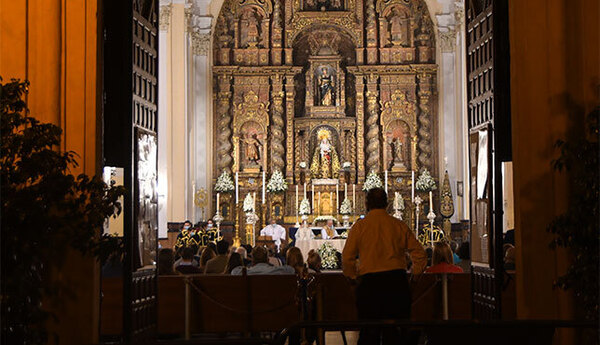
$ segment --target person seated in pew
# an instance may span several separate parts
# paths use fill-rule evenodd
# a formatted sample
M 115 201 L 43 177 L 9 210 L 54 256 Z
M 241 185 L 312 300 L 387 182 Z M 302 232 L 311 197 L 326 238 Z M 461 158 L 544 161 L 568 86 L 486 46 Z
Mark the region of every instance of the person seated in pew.
M 193 265 L 194 250 L 190 247 L 185 247 L 182 252 L 182 260 L 177 264 L 176 271 L 182 274 L 197 274 L 202 272 L 198 267 Z
M 287 256 L 286 260 L 288 265 L 291 267 L 293 267 L 296 272 L 296 274 L 301 275 L 304 273 L 305 263 L 304 265 L 304 260 L 302 254 L 302 253 L 299 248 L 295 247 L 291 247 L 287 252 Z
M 433 265 L 426 270 L 425 273 L 463 273 L 462 268 L 453 264 L 452 250 L 447 242 L 436 242 L 433 247 L 432 262 Z
M 305 219 L 302 223 L 302 224 L 296 233 L 295 237 L 296 241 L 302 241 L 311 240 L 315 238 L 315 236 L 312 230 L 308 225 L 307 221 Z
M 157 264 L 158 271 L 158 275 L 176 275 L 176 272 L 174 270 L 174 253 L 172 249 L 168 248 L 163 248 L 159 250 L 158 259 L 158 266 Z
M 242 256 L 238 253 L 236 252 L 232 252 L 229 256 L 224 273 L 225 274 L 231 274 L 231 273 L 234 268 L 243 266 Z
M 247 251 L 245 247 L 246 246 L 241 246 L 237 248 L 235 252 L 241 255 L 242 261 L 243 266 L 248 266 L 251 264 L 251 260 L 248 259 Z
M 216 257 L 216 255 L 215 251 L 212 246 L 206 246 L 202 251 L 199 261 L 199 268 L 204 272 L 206 265 L 207 262 L 215 257 Z
M 252 261 L 253 265 L 247 269 L 247 275 L 265 275 L 288 274 L 294 274 L 295 270 L 290 266 L 286 265 L 277 267 L 269 264 L 268 261 L 268 253 L 266 248 L 262 247 L 257 247 L 252 250 Z M 243 269 L 244 267 L 240 266 L 233 269 L 231 275 L 242 275 Z
M 282 260 L 278 257 L 277 257 L 276 253 L 275 248 L 269 248 L 267 249 L 268 253 L 268 263 L 274 266 L 282 266 L 283 264 Z
M 217 256 L 210 260 L 206 262 L 206 266 L 204 272 L 206 274 L 211 273 L 215 273 L 219 274 L 223 272 L 227 263 L 228 258 L 227 255 L 229 247 L 229 243 L 225 240 L 221 240 L 217 242 L 216 251 Z
M 327 219 L 327 224 L 323 227 L 321 231 L 321 235 L 322 239 L 331 239 L 335 238 L 339 236 L 337 232 L 334 227 L 332 219 Z
M 307 262 L 308 268 L 309 273 L 319 273 L 321 272 L 322 264 L 322 260 L 319 254 L 316 250 L 312 249 L 308 252 Z

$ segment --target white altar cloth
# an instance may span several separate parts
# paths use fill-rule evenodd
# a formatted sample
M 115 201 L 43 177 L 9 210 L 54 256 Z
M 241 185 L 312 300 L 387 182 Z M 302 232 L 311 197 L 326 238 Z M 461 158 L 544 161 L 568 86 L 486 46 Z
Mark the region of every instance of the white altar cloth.
M 329 242 L 337 251 L 342 252 L 346 242 L 346 239 L 332 239 L 328 240 L 318 239 L 311 240 L 303 240 L 295 242 L 295 246 L 301 250 L 305 262 L 308 256 L 308 252 L 312 249 L 317 250 L 326 242 Z

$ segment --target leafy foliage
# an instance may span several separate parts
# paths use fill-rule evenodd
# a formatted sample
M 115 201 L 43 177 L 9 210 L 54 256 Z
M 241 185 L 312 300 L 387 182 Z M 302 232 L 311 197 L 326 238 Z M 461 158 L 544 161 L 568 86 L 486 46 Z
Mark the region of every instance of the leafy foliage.
M 100 234 L 104 223 L 108 217 L 119 213 L 121 208 L 117 200 L 125 192 L 122 187 L 108 187 L 99 176 L 89 177 L 85 175 L 73 176 L 69 169 L 77 166 L 75 152 L 62 152 L 56 149 L 61 142 L 62 129 L 52 124 L 41 123 L 28 115 L 28 110 L 22 98 L 28 89 L 29 83 L 16 80 L 4 84 L 0 77 L 1 138 L 0 177 L 2 202 L 1 233 L 2 306 L 1 311 L 2 344 L 44 344 L 49 336 L 43 326 L 50 315 L 41 303 L 53 298 L 60 287 L 50 283 L 49 270 L 59 268 L 65 253 L 72 248 L 84 254 L 90 254 L 102 260 L 121 248 L 121 242 L 115 237 Z
M 550 244 L 552 248 L 561 247 L 569 249 L 573 256 L 573 260 L 565 275 L 559 277 L 555 284 L 562 289 L 572 289 L 580 305 L 584 308 L 586 317 L 590 319 L 597 319 L 599 312 L 599 252 L 600 230 L 599 217 L 599 181 L 598 114 L 600 112 L 597 108 L 588 118 L 592 140 L 582 138 L 571 142 L 557 141 L 556 146 L 560 151 L 560 157 L 553 161 L 552 165 L 555 170 L 560 172 L 564 170 L 570 175 L 570 193 L 568 210 L 554 219 L 547 230 L 556 236 Z

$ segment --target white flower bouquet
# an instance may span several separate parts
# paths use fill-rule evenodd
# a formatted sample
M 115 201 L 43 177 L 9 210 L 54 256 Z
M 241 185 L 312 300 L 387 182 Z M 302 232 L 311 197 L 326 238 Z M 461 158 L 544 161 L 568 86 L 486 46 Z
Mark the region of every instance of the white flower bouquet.
M 352 212 L 352 206 L 350 200 L 347 198 L 345 198 L 342 203 L 340 207 L 340 214 L 345 215 L 350 215 Z
M 275 170 L 271 176 L 267 184 L 266 189 L 268 192 L 277 193 L 283 192 L 287 190 L 288 187 L 286 182 L 281 171 L 277 170 Z
M 231 192 L 236 189 L 235 188 L 234 183 L 232 178 L 229 174 L 228 172 L 224 171 L 217 179 L 215 186 L 215 191 L 221 193 L 226 193 Z
M 415 183 L 415 188 L 416 190 L 426 192 L 431 191 L 437 189 L 437 187 L 434 179 L 431 175 L 429 171 L 425 168 L 420 175 Z
M 383 188 L 383 184 L 380 178 L 375 171 L 371 171 L 368 175 L 366 179 L 363 187 L 363 191 L 367 191 L 371 189 L 378 188 Z

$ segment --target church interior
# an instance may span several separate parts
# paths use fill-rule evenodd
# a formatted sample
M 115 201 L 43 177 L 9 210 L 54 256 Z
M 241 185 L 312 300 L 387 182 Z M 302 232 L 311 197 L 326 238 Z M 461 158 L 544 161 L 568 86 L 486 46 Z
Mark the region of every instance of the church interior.
M 0 97 L 2 101 L 2 342 L 36 344 L 366 344 L 365 329 L 402 329 L 407 344 L 597 344 L 599 324 L 598 117 L 600 110 L 600 5 L 589 0 L 92 0 L 50 1 L 0 0 Z M 361 291 L 342 264 L 356 224 L 369 224 L 373 216 L 372 189 L 385 191 L 385 211 L 427 256 L 425 273 L 420 274 L 418 256 L 402 250 L 401 270 L 409 276 L 409 317 L 380 317 L 368 323 L 354 304 Z M 98 176 L 97 184 L 72 177 L 75 193 L 57 194 L 68 183 L 49 173 L 56 165 L 64 176 Z M 251 273 L 266 252 L 265 264 L 282 272 L 300 257 L 300 269 L 285 273 Z M 447 246 L 453 272 L 431 270 Z M 45 149 L 65 156 L 63 163 L 40 163 L 49 157 Z M 70 239 L 55 229 L 86 228 Z M 80 209 L 79 213 L 57 212 L 52 206 Z M 71 195 L 81 196 L 75 204 L 63 203 Z M 230 265 L 239 257 L 240 275 Z M 40 127 L 28 115 L 56 129 Z M 386 242 L 374 227 L 370 236 Z M 118 249 L 108 252 L 106 243 L 117 243 Z

